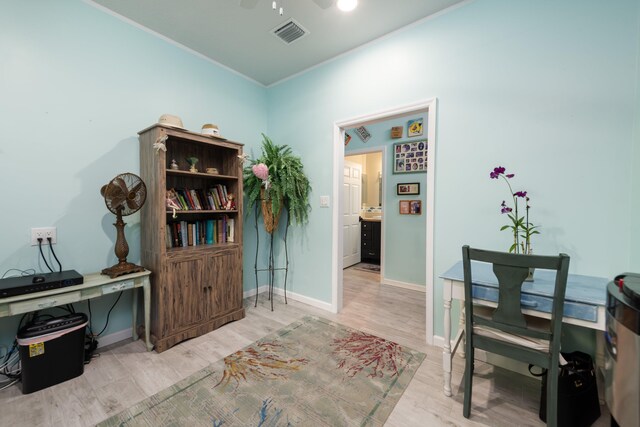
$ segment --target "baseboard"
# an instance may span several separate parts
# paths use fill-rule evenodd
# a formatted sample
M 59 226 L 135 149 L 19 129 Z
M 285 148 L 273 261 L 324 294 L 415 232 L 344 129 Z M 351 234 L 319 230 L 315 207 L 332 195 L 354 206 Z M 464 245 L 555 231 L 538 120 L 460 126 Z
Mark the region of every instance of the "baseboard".
M 383 284 L 417 291 L 424 293 L 426 293 L 426 286 L 418 285 L 411 283 L 404 282 L 383 278 L 381 282 Z
M 331 303 L 329 303 L 292 292 L 287 289 L 287 298 L 324 310 L 329 312 L 333 312 Z M 256 295 L 256 289 L 251 289 L 253 290 L 243 292 L 244 299 L 245 298 L 251 297 Z M 282 288 L 278 288 L 274 287 L 273 291 L 275 295 L 284 296 L 284 291 Z M 264 293 L 268 292 L 268 285 L 263 285 L 258 288 L 258 293 Z
M 243 292 L 243 299 L 245 299 L 256 295 L 256 290 L 257 289 L 253 288 L 251 290 Z M 268 286 L 266 285 L 262 285 L 264 286 L 260 286 L 257 291 L 259 293 L 267 292 L 268 290 Z
M 535 378 L 529 373 L 528 364 L 519 361 L 494 354 L 492 354 L 480 349 L 475 349 L 475 360 L 481 361 L 517 373 Z M 433 336 L 433 345 L 442 348 L 444 344 L 444 337 L 440 336 Z M 462 346 L 462 340 L 456 352 L 459 355 L 461 344 Z M 452 340 L 451 347 L 453 351 L 454 342 Z
M 127 328 L 127 329 L 115 332 L 104 336 L 98 337 L 98 348 L 110 345 L 122 341 L 127 340 L 132 338 L 132 332 L 131 328 Z

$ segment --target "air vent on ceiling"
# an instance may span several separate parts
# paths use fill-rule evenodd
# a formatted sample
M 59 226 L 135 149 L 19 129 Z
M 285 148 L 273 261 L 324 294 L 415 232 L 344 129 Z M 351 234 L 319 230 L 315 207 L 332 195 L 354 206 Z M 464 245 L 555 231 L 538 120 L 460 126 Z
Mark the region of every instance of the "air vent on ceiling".
M 292 19 L 289 20 L 279 25 L 271 31 L 272 33 L 286 44 L 290 44 L 295 41 L 310 33 L 309 31 L 302 27 L 299 23 Z

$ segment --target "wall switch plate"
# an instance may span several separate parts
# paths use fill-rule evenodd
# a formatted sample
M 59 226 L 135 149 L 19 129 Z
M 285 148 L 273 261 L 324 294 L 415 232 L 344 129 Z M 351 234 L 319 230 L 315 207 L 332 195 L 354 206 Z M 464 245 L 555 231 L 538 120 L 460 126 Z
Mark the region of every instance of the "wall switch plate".
M 49 245 L 48 238 L 51 238 L 51 243 L 55 244 L 57 240 L 57 231 L 56 227 L 43 227 L 39 228 L 31 228 L 31 246 L 39 246 L 38 238 L 42 238 L 42 245 Z
M 327 196 L 320 196 L 320 207 L 329 207 L 330 198 L 327 194 Z

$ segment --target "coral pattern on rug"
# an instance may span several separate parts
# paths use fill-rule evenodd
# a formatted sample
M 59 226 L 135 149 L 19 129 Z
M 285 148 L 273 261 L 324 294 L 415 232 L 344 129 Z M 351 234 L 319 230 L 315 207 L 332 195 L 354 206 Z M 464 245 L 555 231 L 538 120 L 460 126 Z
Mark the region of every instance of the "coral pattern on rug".
M 235 353 L 224 358 L 225 369 L 222 377 L 215 387 L 222 385 L 223 389 L 233 380 L 237 388 L 241 380 L 246 381 L 248 377 L 252 376 L 258 379 L 286 379 L 289 372 L 299 370 L 302 366 L 308 362 L 305 358 L 288 358 L 281 355 L 284 349 L 281 344 L 274 342 L 259 342 L 253 346 Z
M 352 329 L 316 316 L 306 316 L 197 372 L 179 382 L 99 424 L 99 426 L 141 426 L 286 427 L 383 426 L 424 358 L 424 354 L 373 335 Z
M 398 375 L 398 366 L 403 363 L 401 346 L 396 343 L 359 331 L 354 331 L 343 337 L 334 339 L 333 346 L 335 355 L 340 358 L 337 366 L 341 369 L 345 369 L 348 376 L 353 377 L 367 368 L 369 378 L 378 377 L 382 378 L 386 372 L 389 376 L 394 376 Z

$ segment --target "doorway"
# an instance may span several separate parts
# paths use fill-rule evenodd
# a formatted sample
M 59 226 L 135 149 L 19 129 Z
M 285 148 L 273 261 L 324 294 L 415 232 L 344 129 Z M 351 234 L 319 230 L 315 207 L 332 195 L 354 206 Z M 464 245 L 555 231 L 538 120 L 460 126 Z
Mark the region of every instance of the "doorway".
M 343 195 L 342 193 L 344 211 L 343 242 L 344 248 L 343 269 L 360 263 L 373 264 L 360 266 L 367 267 L 373 272 L 375 264 L 379 268 L 382 264 L 382 235 L 381 231 L 383 218 L 383 190 L 384 164 L 383 160 L 384 147 L 378 147 L 367 150 L 353 150 L 345 154 Z M 349 194 L 357 188 L 358 194 Z M 354 180 L 349 174 L 360 177 Z M 352 207 L 355 202 L 358 206 Z
M 434 228 L 435 184 L 436 132 L 436 114 L 437 100 L 435 98 L 428 100 L 335 122 L 333 135 L 334 145 L 334 157 L 333 198 L 336 202 L 333 207 L 333 221 L 335 225 L 332 232 L 332 263 L 337 267 L 332 269 L 332 309 L 335 313 L 342 311 L 343 297 L 343 257 L 344 253 L 343 230 L 343 214 L 344 210 L 342 197 L 345 147 L 345 130 L 399 118 L 415 114 L 421 114 L 426 118 L 427 128 L 426 133 L 429 143 L 429 154 L 427 159 L 426 194 L 426 206 L 424 212 L 426 223 L 425 231 L 426 255 L 424 262 L 425 273 L 426 317 L 426 340 L 429 345 L 433 343 L 434 308 L 433 303 L 434 273 Z

